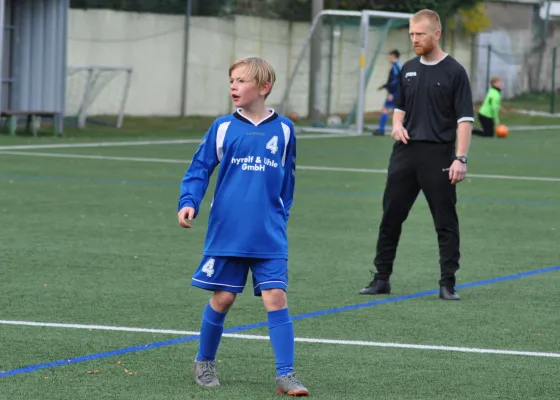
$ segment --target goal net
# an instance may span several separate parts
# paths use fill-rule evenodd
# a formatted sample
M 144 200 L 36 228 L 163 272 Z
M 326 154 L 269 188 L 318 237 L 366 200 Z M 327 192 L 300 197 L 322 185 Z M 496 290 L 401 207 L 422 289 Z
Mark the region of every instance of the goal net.
M 88 66 L 84 67 L 67 67 L 65 119 L 75 124 L 80 128 L 84 128 L 88 122 L 118 127 L 122 127 L 126 102 L 131 85 L 132 69 L 120 67 L 101 67 Z
M 376 89 L 386 83 L 390 67 L 387 57 L 390 50 L 397 49 L 402 55 L 412 52 L 407 28 L 412 14 L 368 10 L 356 11 L 325 10 L 314 19 L 293 68 L 288 72 L 289 78 L 278 109 L 282 113 L 293 118 L 297 131 L 363 134 L 365 121 L 380 111 L 387 92 Z

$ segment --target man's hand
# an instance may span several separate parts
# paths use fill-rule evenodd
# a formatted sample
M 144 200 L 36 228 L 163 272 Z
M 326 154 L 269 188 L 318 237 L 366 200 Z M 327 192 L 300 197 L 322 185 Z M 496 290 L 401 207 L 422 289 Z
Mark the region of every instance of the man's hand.
M 411 139 L 410 138 L 407 131 L 402 125 L 397 124 L 393 126 L 392 133 L 392 138 L 396 141 L 400 141 L 404 143 L 405 144 L 407 144 L 407 141 Z
M 451 184 L 455 185 L 456 184 L 460 182 L 465 179 L 467 169 L 467 165 L 459 160 L 455 160 L 452 164 L 449 170 L 449 179 L 451 180 Z
M 183 207 L 178 213 L 178 217 L 179 225 L 184 228 L 191 228 L 192 225 L 186 221 L 192 221 L 194 217 L 195 213 L 195 209 L 191 207 Z
M 394 95 L 392 94 L 388 94 L 387 96 L 387 100 L 389 101 L 393 101 Z

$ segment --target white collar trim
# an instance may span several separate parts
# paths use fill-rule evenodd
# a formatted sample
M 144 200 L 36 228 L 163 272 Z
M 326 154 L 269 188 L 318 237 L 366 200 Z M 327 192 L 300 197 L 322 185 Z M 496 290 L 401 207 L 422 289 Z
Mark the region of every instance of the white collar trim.
M 446 52 L 443 57 L 439 60 L 435 61 L 426 61 L 422 55 L 420 58 L 420 63 L 431 66 L 436 65 L 446 58 L 448 55 Z
M 243 114 L 243 110 L 240 108 L 238 108 L 237 111 L 243 117 L 254 125 L 257 126 L 261 124 L 265 121 L 270 118 L 275 114 L 275 110 L 271 108 L 268 108 L 268 111 L 270 111 L 270 114 L 258 122 L 255 122 L 247 116 Z

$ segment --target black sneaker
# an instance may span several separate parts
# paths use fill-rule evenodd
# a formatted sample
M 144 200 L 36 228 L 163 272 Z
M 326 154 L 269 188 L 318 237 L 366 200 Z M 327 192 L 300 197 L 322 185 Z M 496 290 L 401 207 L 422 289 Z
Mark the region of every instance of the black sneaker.
M 390 294 L 391 290 L 390 282 L 389 281 L 374 279 L 368 286 L 360 290 L 359 294 L 369 295 L 384 294 Z
M 439 297 L 444 300 L 460 300 L 460 298 L 459 294 L 455 292 L 454 288 L 452 287 L 441 286 L 440 289 Z

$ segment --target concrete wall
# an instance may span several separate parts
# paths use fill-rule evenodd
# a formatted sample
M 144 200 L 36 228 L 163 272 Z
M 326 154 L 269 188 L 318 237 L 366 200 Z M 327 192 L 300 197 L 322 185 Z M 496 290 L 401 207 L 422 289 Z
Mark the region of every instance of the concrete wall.
M 180 115 L 181 76 L 183 49 L 184 18 L 180 16 L 129 13 L 104 10 L 71 10 L 69 17 L 68 66 L 92 66 L 131 67 L 135 70 L 126 110 L 128 115 Z M 240 56 L 255 55 L 268 59 L 277 71 L 277 82 L 269 99 L 270 106 L 278 106 L 308 33 L 309 24 L 239 16 L 231 19 L 204 17 L 192 17 L 189 58 L 186 108 L 189 115 L 217 115 L 231 112 L 227 73 L 230 63 Z M 345 113 L 351 110 L 357 96 L 359 52 L 359 27 L 346 25 L 335 29 L 333 39 L 332 77 L 330 89 L 332 113 Z M 406 29 L 389 31 L 389 35 L 382 45 L 367 92 L 366 111 L 377 111 L 382 106 L 384 93 L 374 90 L 387 79 L 388 68 L 386 53 L 396 47 L 403 53 L 403 61 L 413 56 Z M 288 98 L 289 110 L 307 115 L 308 102 L 309 58 L 307 53 L 299 68 Z M 100 95 L 92 109 L 93 113 L 114 114 L 118 108 L 119 95 L 124 82 L 124 74 L 115 78 Z M 321 78 L 322 108 L 326 110 L 326 100 L 329 87 L 328 82 L 330 38 L 330 29 L 326 26 L 323 30 L 323 44 Z M 450 51 L 470 72 L 471 60 L 471 39 L 456 33 L 450 43 Z M 77 77 L 69 86 L 67 103 L 77 103 L 80 98 L 79 91 L 83 78 Z M 381 34 L 380 29 L 372 29 L 369 38 L 369 54 L 375 53 Z
M 492 24 L 491 28 L 478 36 L 474 53 L 475 63 L 473 85 L 474 96 L 477 100 L 481 100 L 485 93 L 489 76 L 497 75 L 502 77 L 505 83 L 504 96 L 511 97 L 529 91 L 550 90 L 551 86 L 550 75 L 553 69 L 552 60 L 552 47 L 560 45 L 560 23 L 557 19 L 550 21 L 548 35 L 540 73 L 539 66 L 541 53 L 539 48 L 540 34 L 545 23 L 539 14 L 541 10 L 538 4 L 524 3 L 517 3 L 513 1 L 485 2 L 486 10 Z M 488 72 L 488 46 L 491 46 L 490 59 L 490 68 Z M 539 73 L 541 77 L 539 82 Z

